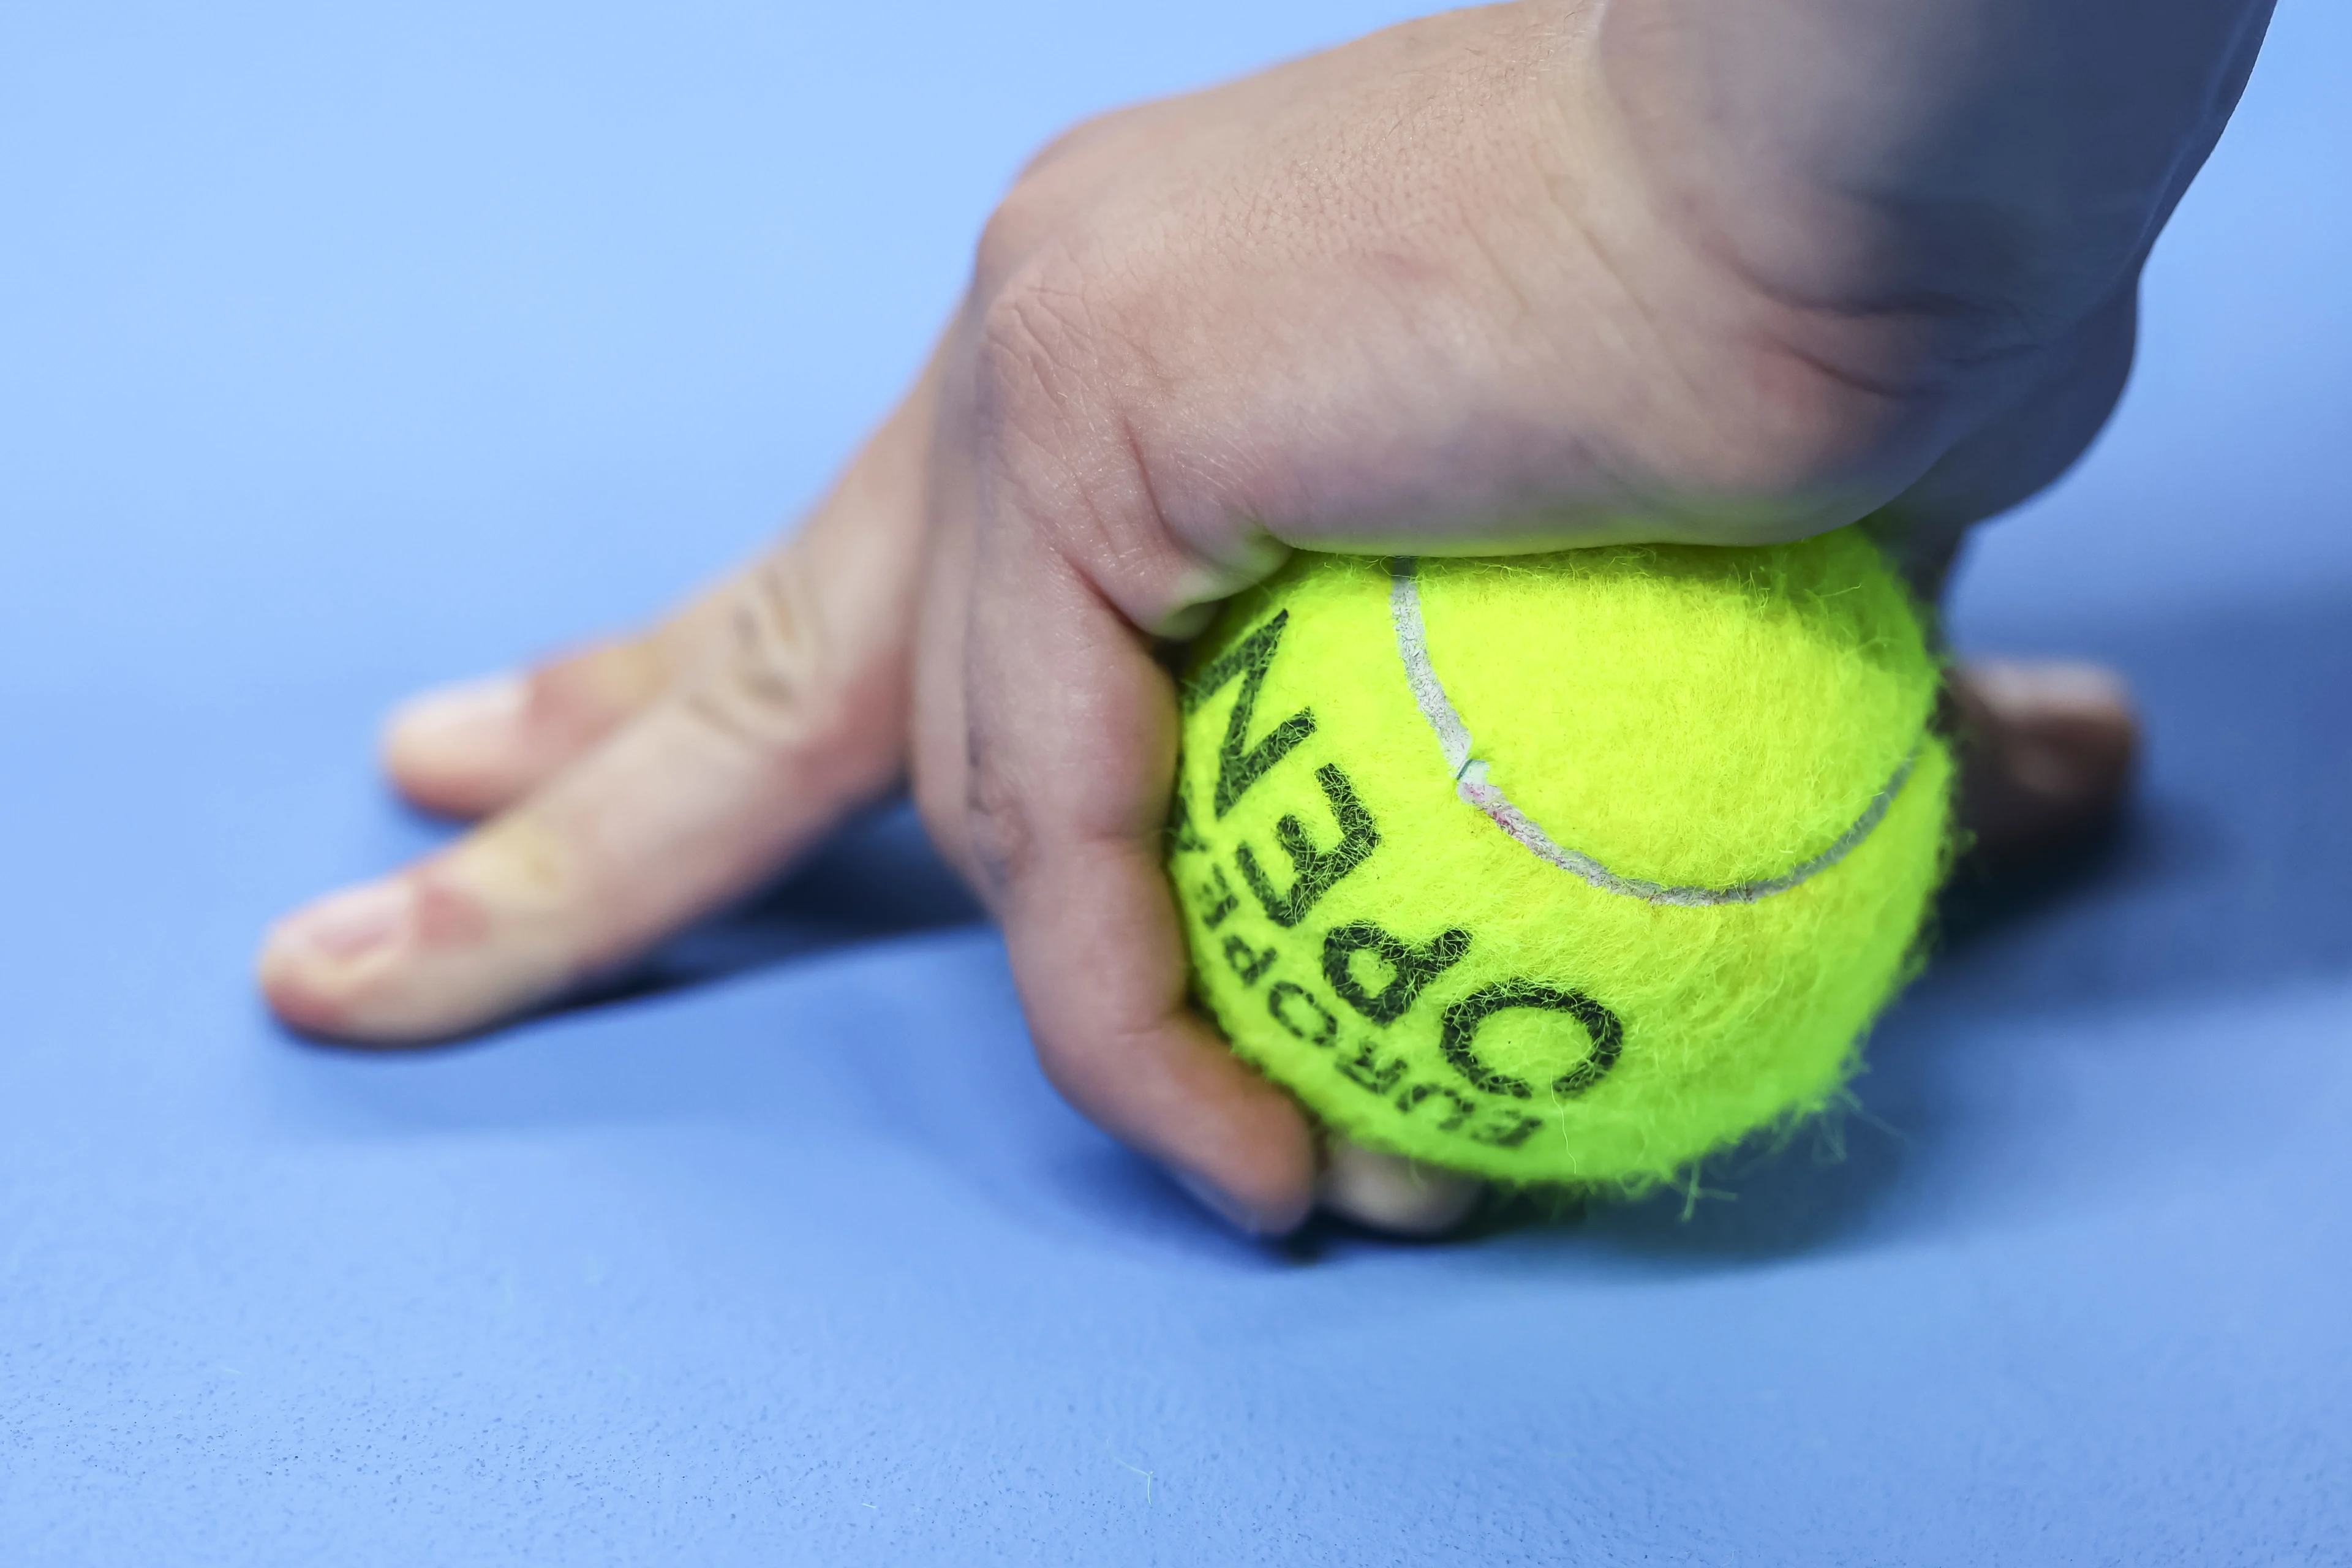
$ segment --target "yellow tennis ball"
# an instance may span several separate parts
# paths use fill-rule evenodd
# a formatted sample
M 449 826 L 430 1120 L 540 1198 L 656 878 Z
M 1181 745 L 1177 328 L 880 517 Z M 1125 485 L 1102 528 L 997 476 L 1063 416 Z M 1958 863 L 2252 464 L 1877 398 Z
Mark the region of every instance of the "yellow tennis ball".
M 1865 537 L 1851 528 L 1795 543 L 1749 548 L 1609 547 L 1511 558 L 1388 560 L 1307 553 L 1230 605 L 1189 663 L 1169 860 L 1191 941 L 1197 994 L 1241 1056 L 1292 1091 L 1322 1122 L 1365 1144 L 1506 1182 L 1648 1186 L 1755 1130 L 1819 1110 L 1852 1071 L 1861 1035 L 1903 979 L 1947 857 L 1950 754 L 1934 727 L 1941 669 L 1907 589 Z

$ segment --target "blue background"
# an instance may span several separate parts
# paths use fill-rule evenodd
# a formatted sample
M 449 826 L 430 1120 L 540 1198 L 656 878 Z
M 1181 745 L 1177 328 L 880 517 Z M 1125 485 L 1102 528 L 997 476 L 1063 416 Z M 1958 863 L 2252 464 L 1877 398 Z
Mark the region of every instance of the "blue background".
M 1402 14 L 1379 3 L 868 5 L 824 14 L 771 5 L 8 6 L 0 10 L 0 1557 L 12 1563 L 2321 1563 L 2352 1561 L 2352 536 L 2349 10 L 2289 0 L 2237 123 L 2154 261 L 2143 362 L 2119 419 L 2083 468 L 1982 543 L 1958 601 L 1970 645 L 2110 657 L 2137 680 L 2151 731 L 2146 790 L 2121 844 L 2079 880 L 1956 919 L 1943 962 L 1881 1031 L 1858 1118 L 1726 1178 L 1687 1223 L 1669 1201 L 1416 1249 L 1326 1230 L 1285 1251 L 1234 1241 L 1057 1102 L 1033 1068 L 1000 952 L 898 815 L 879 816 L 752 914 L 680 944 L 638 994 L 541 1019 L 476 1046 L 385 1058 L 305 1047 L 272 1028 L 247 989 L 247 954 L 268 916 L 436 842 L 371 777 L 375 715 L 396 694 L 635 616 L 757 544 L 884 410 L 954 295 L 975 228 L 1024 153 L 1071 117 L 1339 39 Z

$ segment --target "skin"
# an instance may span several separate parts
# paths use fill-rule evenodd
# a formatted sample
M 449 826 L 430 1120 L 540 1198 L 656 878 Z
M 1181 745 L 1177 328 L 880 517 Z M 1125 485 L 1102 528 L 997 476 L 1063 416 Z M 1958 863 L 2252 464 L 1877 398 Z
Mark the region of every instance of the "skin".
M 269 936 L 261 983 L 287 1021 L 325 1037 L 392 1045 L 472 1031 L 544 1000 L 769 878 L 856 808 L 909 782 L 929 832 L 999 920 L 1041 1063 L 1067 1098 L 1247 1230 L 1286 1231 L 1313 1204 L 1319 1156 L 1297 1109 L 1238 1063 L 1185 1002 L 1185 954 L 1159 846 L 1176 737 L 1171 680 L 1155 652 L 1296 549 L 1489 552 L 1641 539 L 1727 543 L 1792 538 L 1864 519 L 1931 584 L 1969 526 L 2032 494 L 2072 463 L 2108 416 L 2129 366 L 2140 266 L 2235 104 L 2269 16 L 2265 0 L 1606 0 L 1508 5 L 1429 17 L 1226 86 L 1092 121 L 1049 146 L 1015 183 L 978 242 L 971 289 L 920 379 L 814 511 L 772 552 L 647 634 L 412 704 L 389 730 L 389 769 L 414 799 L 487 823 L 420 865 L 299 910 Z

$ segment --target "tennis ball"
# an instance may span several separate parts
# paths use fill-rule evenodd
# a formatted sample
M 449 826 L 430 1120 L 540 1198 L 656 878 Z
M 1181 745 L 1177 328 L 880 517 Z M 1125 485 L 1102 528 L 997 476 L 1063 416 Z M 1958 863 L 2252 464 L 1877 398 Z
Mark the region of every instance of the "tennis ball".
M 1815 1111 L 1842 1088 L 1870 1021 L 1909 972 L 1922 921 L 1946 863 L 1951 757 L 1934 726 L 1941 668 L 1907 589 L 1864 535 L 1851 528 L 1794 543 L 1749 548 L 1607 547 L 1510 558 L 1389 560 L 1307 553 L 1232 603 L 1193 651 L 1181 688 L 1182 734 L 1168 850 L 1192 954 L 1195 993 L 1238 1051 L 1335 1131 L 1367 1145 L 1508 1183 L 1648 1187 L 1755 1130 Z

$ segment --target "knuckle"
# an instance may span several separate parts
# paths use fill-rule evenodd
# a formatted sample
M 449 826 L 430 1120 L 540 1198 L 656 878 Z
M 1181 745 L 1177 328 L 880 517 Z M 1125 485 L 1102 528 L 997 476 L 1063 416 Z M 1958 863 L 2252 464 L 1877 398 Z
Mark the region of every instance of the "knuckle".
M 1121 153 L 1129 142 L 1125 131 L 1134 122 L 1135 110 L 1119 110 L 1081 121 L 1055 135 L 1032 156 L 983 226 L 975 252 L 974 293 L 987 300 L 1032 257 L 1064 230 L 1082 208 L 1091 180 Z
M 974 247 L 971 289 L 975 300 L 993 300 L 1051 232 L 1054 221 L 1027 184 L 1015 184 L 985 221 Z
M 1029 879 L 1036 863 L 1039 834 L 1031 799 L 992 748 L 975 742 L 966 771 L 962 814 L 965 832 L 961 837 L 982 892 L 992 907 L 1002 908 L 1009 896 Z
M 1003 197 L 983 226 L 973 252 L 972 298 L 983 302 L 992 301 L 1034 276 L 1042 262 L 1065 250 L 1082 226 L 1079 204 L 1052 173 L 1025 174 Z
M 764 717 L 768 727 L 786 733 L 819 716 L 820 700 L 832 672 L 833 652 L 824 621 L 805 600 L 798 576 L 782 557 L 770 557 L 747 574 L 729 608 L 719 643 L 720 678 L 714 686 L 738 699 L 748 711 Z
M 788 550 L 764 559 L 741 579 L 715 636 L 703 668 L 684 696 L 686 712 L 766 759 L 803 772 L 813 764 L 851 775 L 894 771 L 899 701 L 889 659 L 877 660 L 843 637 L 835 621 L 816 601 L 813 586 Z
M 993 426 L 1029 429 L 1034 424 L 1053 425 L 1101 396 L 1110 362 L 1111 321 L 1098 265 L 1083 258 L 1057 241 L 1031 255 L 982 300 L 975 368 L 983 414 Z
M 1132 142 L 1134 124 L 1113 120 L 1082 125 L 1007 197 L 982 238 L 968 325 L 971 437 L 993 503 L 983 522 L 1010 517 L 1036 532 L 1133 620 L 1155 623 L 1202 576 L 1202 560 L 1234 525 L 1229 489 L 1238 466 L 1203 460 L 1198 409 L 1227 374 L 1200 341 L 1205 286 L 1198 275 L 1202 237 L 1171 235 L 1166 210 L 1090 199 L 1090 173 Z
M 1171 527 L 1170 505 L 1195 506 L 1201 498 L 1153 435 L 1165 426 L 1164 410 L 1181 400 L 1181 370 L 1153 350 L 1139 272 L 1052 248 L 1034 258 L 982 308 L 974 367 L 979 452 L 1003 514 L 1016 516 L 1136 620 L 1153 619 L 1193 565 Z

